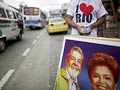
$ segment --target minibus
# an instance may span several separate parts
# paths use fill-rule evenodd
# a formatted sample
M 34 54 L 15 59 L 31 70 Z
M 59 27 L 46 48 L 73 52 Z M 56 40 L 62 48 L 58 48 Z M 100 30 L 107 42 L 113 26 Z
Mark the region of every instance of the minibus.
M 5 50 L 6 46 L 6 41 L 13 38 L 14 36 L 17 40 L 21 41 L 22 39 L 22 33 L 23 35 L 22 30 L 22 29 L 18 27 L 18 18 L 20 14 L 19 14 L 18 10 L 4 3 L 0 2 L 0 52 L 3 52 Z

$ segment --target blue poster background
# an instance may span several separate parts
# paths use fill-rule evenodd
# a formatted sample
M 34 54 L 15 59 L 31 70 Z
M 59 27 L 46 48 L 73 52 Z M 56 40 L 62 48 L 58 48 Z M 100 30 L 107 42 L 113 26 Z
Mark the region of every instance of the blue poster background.
M 92 90 L 91 87 L 88 76 L 87 72 L 86 65 L 88 59 L 93 53 L 98 52 L 104 52 L 112 56 L 116 59 L 120 66 L 120 47 L 108 45 L 98 44 L 86 42 L 71 40 L 66 40 L 65 42 L 64 49 L 62 57 L 61 68 L 65 66 L 65 61 L 66 55 L 71 48 L 71 47 L 76 46 L 82 47 L 80 48 L 83 50 L 84 56 L 85 60 L 84 58 L 84 62 L 83 64 L 81 73 L 78 75 L 78 80 L 80 84 L 81 90 Z M 120 90 L 120 80 L 119 78 L 119 82 L 118 82 L 116 90 Z

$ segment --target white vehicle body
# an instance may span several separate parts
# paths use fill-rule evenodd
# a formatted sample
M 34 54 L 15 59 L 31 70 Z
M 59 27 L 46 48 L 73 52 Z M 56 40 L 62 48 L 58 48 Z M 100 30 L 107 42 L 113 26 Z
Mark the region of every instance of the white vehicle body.
M 3 51 L 4 51 L 6 44 L 6 42 L 7 40 L 12 38 L 15 37 L 19 40 L 23 39 L 22 38 L 22 31 L 18 26 L 18 22 L 19 12 L 14 8 L 4 3 L 1 3 L 0 1 L 0 52 Z
M 54 9 L 49 12 L 50 14 L 51 19 L 52 18 L 57 17 L 61 17 L 62 15 L 61 10 L 59 9 Z
M 38 27 L 41 28 L 45 26 L 45 20 L 43 16 L 42 15 L 42 10 L 41 12 L 40 8 L 36 7 L 25 7 L 23 10 L 24 19 L 24 23 L 25 27 L 32 28 Z

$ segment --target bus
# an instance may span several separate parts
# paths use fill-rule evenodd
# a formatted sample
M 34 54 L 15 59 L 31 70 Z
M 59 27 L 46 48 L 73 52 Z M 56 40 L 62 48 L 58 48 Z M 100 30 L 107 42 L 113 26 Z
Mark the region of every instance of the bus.
M 36 7 L 24 7 L 23 12 L 24 20 L 24 24 L 25 28 L 29 28 L 32 29 L 37 28 L 41 28 L 45 27 L 46 23 L 45 21 L 47 20 L 45 20 L 46 18 L 44 14 L 41 10 L 40 8 Z

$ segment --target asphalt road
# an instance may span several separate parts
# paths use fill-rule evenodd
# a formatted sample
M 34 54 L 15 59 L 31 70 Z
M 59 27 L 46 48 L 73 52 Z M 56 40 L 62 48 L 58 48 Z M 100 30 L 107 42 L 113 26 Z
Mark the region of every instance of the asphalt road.
M 4 88 L 3 90 L 49 90 L 49 85 L 48 80 L 49 82 L 49 77 L 48 64 L 49 66 L 48 58 L 49 54 L 48 53 L 49 49 L 48 45 L 49 47 L 49 38 L 44 36 L 46 33 L 45 31 L 41 31 L 43 32 L 39 33 L 39 36 L 35 45 L 31 48 L 29 53 L 26 57 L 26 58 L 22 63 L 15 73 L 14 74 L 10 80 Z
M 27 30 L 23 35 L 23 40 L 19 42 L 14 39 L 10 40 L 7 42 L 7 46 L 6 50 L 2 53 L 0 55 L 0 79 L 4 76 L 5 72 L 6 74 L 8 70 L 11 69 L 17 69 L 21 63 L 23 60 L 24 62 L 25 57 L 22 55 L 25 51 L 27 48 L 32 48 L 34 45 L 32 43 L 37 37 L 42 30 L 38 30 L 34 31 L 30 30 L 31 31 Z
M 1 54 L 0 55 L 0 69 L 1 73 L 0 76 L 2 82 L 3 80 L 3 83 L 1 84 L 1 82 L 0 83 L 0 90 L 41 90 L 53 90 L 54 86 L 54 81 L 55 81 L 58 64 L 62 46 L 62 42 L 65 34 L 64 33 L 49 35 L 46 30 L 47 29 L 43 29 L 41 30 L 34 30 L 36 31 L 31 30 L 27 30 L 23 36 L 23 40 L 20 42 L 15 41 L 17 40 L 12 40 L 8 42 L 8 45 L 5 51 Z M 5 85 L 1 86 L 2 85 L 3 84 Z

